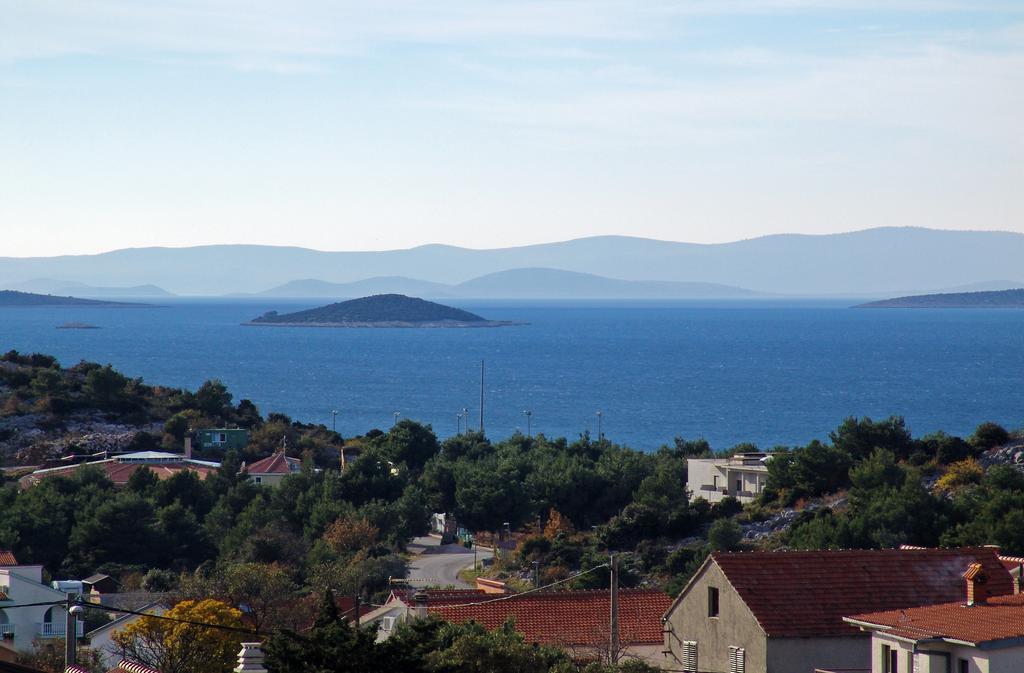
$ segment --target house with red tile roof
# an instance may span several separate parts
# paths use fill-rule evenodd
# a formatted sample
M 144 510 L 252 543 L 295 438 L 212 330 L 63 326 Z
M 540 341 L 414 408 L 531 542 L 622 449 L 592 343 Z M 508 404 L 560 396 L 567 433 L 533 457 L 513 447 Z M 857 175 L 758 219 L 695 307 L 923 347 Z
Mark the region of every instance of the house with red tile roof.
M 485 601 L 427 604 L 427 613 L 453 623 L 475 622 L 490 630 L 498 629 L 509 620 L 528 643 L 559 647 L 566 650 L 578 661 L 601 660 L 608 654 L 610 640 L 610 590 L 585 590 L 581 591 L 553 591 L 510 595 L 496 598 L 491 595 Z M 663 665 L 661 616 L 671 603 L 671 598 L 662 591 L 645 589 L 621 589 L 618 596 L 619 658 L 624 659 L 639 659 L 655 666 Z
M 993 548 L 964 548 L 960 549 L 902 549 L 712 553 L 665 613 L 665 649 L 670 670 L 760 673 L 808 673 L 816 668 L 867 670 L 870 666 L 870 635 L 844 620 L 849 615 L 947 603 L 959 599 L 963 591 L 963 573 L 973 564 L 979 564 L 986 574 L 990 595 L 1013 595 L 1015 585 Z
M 610 592 L 606 590 L 528 592 L 520 594 L 497 595 L 474 589 L 454 590 L 409 590 L 394 591 L 385 606 L 368 615 L 365 623 L 380 622 L 379 639 L 387 638 L 395 627 L 404 620 L 432 616 L 454 623 L 475 622 L 490 630 L 498 629 L 509 620 L 528 643 L 557 647 L 567 650 L 575 659 L 582 661 L 599 660 L 608 654 L 610 639 Z M 619 657 L 641 659 L 655 666 L 665 662 L 661 652 L 662 637 L 661 616 L 671 602 L 671 598 L 661 591 L 642 589 L 624 589 L 619 592 Z
M 160 480 L 164 480 L 186 469 L 193 472 L 202 480 L 220 468 L 220 463 L 193 459 L 185 455 L 154 451 L 145 451 L 119 455 L 114 457 L 53 467 L 38 469 L 21 478 L 18 482 L 22 488 L 30 488 L 45 479 L 59 476 L 71 477 L 80 469 L 91 467 L 99 469 L 117 486 L 125 486 L 130 478 L 137 470 L 145 468 L 151 470 Z
M 974 564 L 964 575 L 965 584 L 961 600 L 936 605 L 868 613 L 846 617 L 844 621 L 871 634 L 871 673 L 1018 673 L 1024 670 L 1024 595 L 990 596 L 987 575 L 980 565 Z
M 271 456 L 255 462 L 248 466 L 243 466 L 243 471 L 248 475 L 248 479 L 254 483 L 266 486 L 278 486 L 286 476 L 300 472 L 302 463 L 300 459 L 287 456 L 284 451 L 277 451 Z

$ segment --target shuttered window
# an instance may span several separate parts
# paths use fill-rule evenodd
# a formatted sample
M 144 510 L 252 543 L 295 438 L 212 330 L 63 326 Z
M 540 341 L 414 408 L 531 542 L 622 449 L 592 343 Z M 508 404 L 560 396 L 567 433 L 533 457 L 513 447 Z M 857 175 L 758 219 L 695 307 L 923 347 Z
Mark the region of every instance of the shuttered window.
M 687 673 L 697 673 L 698 669 L 698 649 L 696 641 L 682 641 L 682 669 Z
M 745 649 L 733 646 L 729 647 L 729 659 L 730 673 L 745 673 Z

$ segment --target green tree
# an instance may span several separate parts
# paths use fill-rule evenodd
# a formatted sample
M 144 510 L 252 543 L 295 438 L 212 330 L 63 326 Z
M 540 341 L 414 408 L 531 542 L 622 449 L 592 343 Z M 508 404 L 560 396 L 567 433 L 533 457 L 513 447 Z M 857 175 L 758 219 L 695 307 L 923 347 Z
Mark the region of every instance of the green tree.
M 877 448 L 886 449 L 902 459 L 908 457 L 914 448 L 914 443 L 910 433 L 906 428 L 903 417 L 893 416 L 881 421 L 874 421 L 868 417 L 859 418 L 849 417 L 834 431 L 829 435 L 835 447 L 846 452 L 855 460 L 866 458 Z
M 708 533 L 708 542 L 712 549 L 716 551 L 733 551 L 738 548 L 742 538 L 742 529 L 733 519 L 718 519 L 711 526 Z

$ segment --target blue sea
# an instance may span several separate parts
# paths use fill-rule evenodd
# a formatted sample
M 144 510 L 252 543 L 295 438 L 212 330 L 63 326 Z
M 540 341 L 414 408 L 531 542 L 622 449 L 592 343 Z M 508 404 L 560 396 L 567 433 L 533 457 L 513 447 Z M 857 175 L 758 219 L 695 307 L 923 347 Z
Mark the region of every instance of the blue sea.
M 84 359 L 106 363 L 149 383 L 196 388 L 206 379 L 221 378 L 238 399 L 251 398 L 263 412 L 279 411 L 301 421 L 332 424 L 331 409 L 338 409 L 337 430 L 348 437 L 393 424 L 395 413 L 430 424 L 441 437 L 465 427 L 458 410 L 468 408 L 470 426 L 479 426 L 479 362 L 485 361 L 485 425 L 489 436 L 501 438 L 526 429 L 529 409 L 533 433 L 574 438 L 587 431 L 596 437 L 599 410 L 606 438 L 650 451 L 677 438 L 706 438 L 718 450 L 745 441 L 764 447 L 800 444 L 825 436 L 847 416 L 903 415 L 916 435 L 939 430 L 968 435 L 979 422 L 993 420 L 1016 429 L 1024 417 L 1024 310 L 851 310 L 852 301 L 539 303 L 452 302 L 492 319 L 528 321 L 529 325 L 488 329 L 349 329 L 246 327 L 240 324 L 268 310 L 295 310 L 325 303 L 272 300 L 174 300 L 150 309 L 0 308 L 0 349 L 50 353 L 67 366 Z M 55 327 L 71 320 L 98 325 L 97 330 L 62 330 Z

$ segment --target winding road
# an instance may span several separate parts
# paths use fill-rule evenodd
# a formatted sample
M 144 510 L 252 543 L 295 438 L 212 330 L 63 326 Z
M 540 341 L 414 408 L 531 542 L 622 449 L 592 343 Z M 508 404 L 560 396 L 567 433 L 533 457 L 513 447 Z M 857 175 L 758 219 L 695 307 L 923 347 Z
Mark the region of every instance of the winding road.
M 422 586 L 431 586 L 465 588 L 473 588 L 473 586 L 459 579 L 458 573 L 474 563 L 474 551 L 457 544 L 440 545 L 439 539 L 431 536 L 416 537 L 407 549 L 412 555 L 408 569 L 408 579 Z M 489 548 L 477 547 L 477 560 L 482 561 L 494 556 Z

